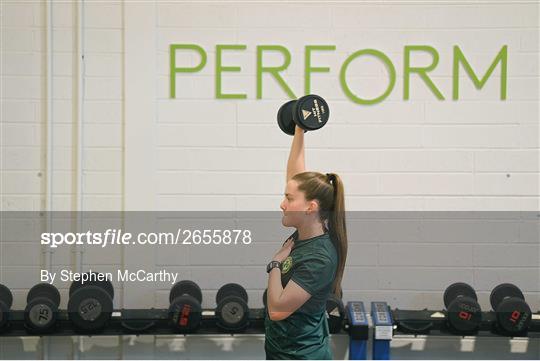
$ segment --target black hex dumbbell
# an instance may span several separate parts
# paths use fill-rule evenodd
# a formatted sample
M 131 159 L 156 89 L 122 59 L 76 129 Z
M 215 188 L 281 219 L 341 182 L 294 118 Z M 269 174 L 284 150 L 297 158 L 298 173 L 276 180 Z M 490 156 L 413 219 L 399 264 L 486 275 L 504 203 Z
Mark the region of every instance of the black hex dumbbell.
M 295 100 L 288 101 L 279 108 L 277 117 L 278 125 L 282 131 L 289 135 L 294 135 L 295 131 L 295 126 L 297 125 L 305 131 L 310 131 L 319 129 L 327 123 L 329 118 L 329 109 L 328 105 L 324 99 L 317 95 L 307 95 Z
M 530 308 L 526 302 L 523 294 L 517 286 L 509 283 L 503 283 L 495 287 L 490 294 L 490 302 L 493 309 L 496 313 L 497 323 L 504 334 L 513 335 L 522 333 L 527 330 L 532 318 L 532 313 Z
M 169 316 L 174 329 L 178 332 L 192 332 L 198 328 L 202 319 L 202 309 L 201 305 L 202 301 L 202 293 L 200 288 L 195 282 L 187 280 L 182 280 L 174 285 L 170 292 L 169 299 L 170 304 L 169 311 Z
M 0 284 L 0 333 L 6 329 L 8 325 L 8 317 L 13 301 L 13 297 L 11 292 L 8 287 L 4 286 L 5 285 Z
M 99 281 L 96 279 L 105 279 L 101 278 L 94 277 L 90 280 L 83 283 L 78 281 L 72 283 L 69 290 L 70 298 L 68 304 L 68 309 L 69 317 L 76 329 L 88 332 L 95 332 L 104 328 L 110 321 L 113 309 L 114 289 L 112 283 L 108 280 Z
M 52 331 L 56 323 L 60 301 L 60 294 L 57 288 L 51 284 L 47 283 L 39 283 L 30 289 L 27 295 L 27 304 L 25 310 L 25 324 L 30 332 L 42 334 Z
M 451 330 L 458 334 L 474 332 L 479 328 L 482 318 L 481 308 L 477 300 L 477 296 L 475 290 L 469 285 L 465 283 L 459 282 L 448 286 L 444 293 L 443 299 L 447 312 L 447 320 Z
M 249 323 L 249 317 L 248 296 L 246 290 L 241 285 L 234 283 L 230 283 L 221 287 L 218 291 L 216 297 L 216 301 L 217 305 L 215 313 L 217 318 L 217 326 L 226 331 L 238 331 L 247 327 Z

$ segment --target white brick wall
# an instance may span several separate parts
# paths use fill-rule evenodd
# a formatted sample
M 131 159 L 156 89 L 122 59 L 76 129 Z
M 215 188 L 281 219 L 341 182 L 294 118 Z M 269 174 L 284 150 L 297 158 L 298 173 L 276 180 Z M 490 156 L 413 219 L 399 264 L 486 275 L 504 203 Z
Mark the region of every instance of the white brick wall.
M 141 39 L 139 50 L 155 60 L 155 66 L 144 70 L 145 74 L 126 72 L 135 55 L 126 53 L 126 20 L 131 20 L 133 3 L 85 1 L 84 54 L 83 206 L 85 210 L 123 210 L 126 204 L 157 210 L 278 210 L 291 138 L 282 134 L 275 123 L 276 112 L 287 96 L 268 75 L 263 80 L 263 99 L 256 100 L 256 45 L 279 44 L 291 51 L 291 65 L 282 75 L 298 97 L 303 94 L 304 46 L 318 44 L 336 45 L 336 50 L 313 52 L 313 66 L 330 66 L 330 72 L 312 75 L 312 91 L 326 97 L 333 111 L 329 125 L 320 131 L 306 134 L 306 160 L 308 169 L 338 172 L 345 181 L 347 210 L 403 210 L 428 211 L 449 210 L 495 211 L 539 210 L 539 39 L 538 4 L 533 2 L 383 2 L 343 3 L 315 1 L 308 5 L 281 2 L 221 3 L 146 2 L 150 22 L 139 25 L 155 40 L 154 46 Z M 522 288 L 534 309 L 540 308 L 538 244 L 512 244 L 495 232 L 490 242 L 476 242 L 466 229 L 452 229 L 453 238 L 425 239 L 413 231 L 398 244 L 389 239 L 351 241 L 344 284 L 346 300 L 359 299 L 365 301 L 383 299 L 400 308 L 441 307 L 441 293 L 448 283 L 460 280 L 474 284 L 485 307 L 491 290 L 498 282 L 515 282 Z M 46 1 L 3 1 L 1 7 L 1 210 L 44 210 L 46 197 Z M 53 210 L 72 210 L 75 203 L 75 109 L 75 2 L 54 2 Z M 235 280 L 245 285 L 252 299 L 259 300 L 267 278 L 259 271 L 278 246 L 277 240 L 230 255 L 231 262 L 222 262 L 220 253 L 196 250 L 178 257 L 159 248 L 155 253 L 155 265 L 177 270 L 201 283 L 205 297 L 211 300 L 220 284 Z M 397 76 L 393 92 L 381 103 L 370 106 L 356 105 L 345 96 L 338 81 L 340 67 L 350 54 L 365 47 L 380 50 L 392 60 Z M 27 289 L 37 281 L 37 270 L 42 266 L 37 247 L 7 243 L 2 246 L 0 282 L 12 287 L 20 307 Z M 499 101 L 499 66 L 481 91 L 477 89 L 461 67 L 459 101 L 452 100 L 452 59 L 454 45 L 459 46 L 478 75 L 482 76 L 503 44 L 508 46 L 508 100 Z M 403 50 L 406 45 L 430 45 L 438 51 L 439 63 L 429 76 L 446 99 L 439 101 L 416 74 L 410 77 L 410 100 L 403 100 Z M 198 73 L 177 75 L 177 99 L 169 99 L 169 44 L 192 43 L 202 46 L 208 55 L 206 67 Z M 348 69 L 348 85 L 359 95 L 372 98 L 385 89 L 388 83 L 386 67 L 371 57 L 356 60 Z M 146 83 L 141 79 L 152 79 L 156 99 L 140 99 L 142 104 L 153 104 L 152 128 L 126 118 L 126 89 L 137 95 Z M 224 51 L 222 64 L 242 67 L 242 73 L 223 73 L 223 92 L 248 94 L 245 100 L 214 100 L 216 44 L 246 44 L 246 51 Z M 85 262 L 109 270 L 122 263 L 124 250 L 85 253 Z M 161 287 L 142 301 L 161 307 L 167 304 L 168 291 Z M 125 170 L 137 168 L 137 153 L 155 160 L 151 170 L 140 168 L 140 178 Z M 200 60 L 197 54 L 177 52 L 177 64 L 194 67 Z M 55 266 L 75 264 L 66 248 L 54 254 Z M 420 66 L 433 62 L 429 53 L 413 52 L 410 63 Z M 148 142 L 131 143 L 126 129 L 148 135 Z M 280 53 L 265 53 L 265 64 L 280 64 L 283 60 Z M 149 193 L 153 206 L 137 199 L 134 189 Z M 510 248 L 520 256 L 514 260 L 505 257 Z M 19 262 L 22 252 L 33 255 Z M 357 229 L 353 239 L 366 230 Z M 216 278 L 214 264 L 221 270 Z M 138 104 L 136 96 L 128 104 Z

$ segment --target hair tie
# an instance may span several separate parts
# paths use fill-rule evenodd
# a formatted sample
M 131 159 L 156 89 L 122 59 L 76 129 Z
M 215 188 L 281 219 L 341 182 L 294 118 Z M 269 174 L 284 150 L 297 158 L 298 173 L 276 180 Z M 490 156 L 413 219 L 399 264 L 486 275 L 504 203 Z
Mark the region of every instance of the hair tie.
M 326 173 L 326 176 L 329 182 L 333 184 L 334 180 L 335 182 L 335 178 L 334 174 L 328 173 Z
M 326 173 L 326 176 L 328 181 L 332 186 L 333 198 L 335 199 L 337 191 L 337 188 L 335 184 L 336 179 L 335 174 L 331 173 Z M 329 211 L 333 211 L 335 206 L 333 203 Z M 331 202 L 334 203 L 334 202 L 335 201 Z

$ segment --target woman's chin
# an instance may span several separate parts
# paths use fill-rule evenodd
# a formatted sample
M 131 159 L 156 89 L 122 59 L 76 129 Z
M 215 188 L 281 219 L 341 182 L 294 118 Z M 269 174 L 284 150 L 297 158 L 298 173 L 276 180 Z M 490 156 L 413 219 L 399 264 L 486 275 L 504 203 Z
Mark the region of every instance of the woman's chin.
M 285 227 L 294 227 L 296 226 L 292 223 L 290 221 L 285 215 L 282 219 L 282 225 Z

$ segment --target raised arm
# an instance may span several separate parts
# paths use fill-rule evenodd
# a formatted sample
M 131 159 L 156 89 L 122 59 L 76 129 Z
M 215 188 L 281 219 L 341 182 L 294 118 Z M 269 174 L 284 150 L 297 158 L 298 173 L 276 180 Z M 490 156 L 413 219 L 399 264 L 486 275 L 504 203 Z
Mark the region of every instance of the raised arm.
M 288 182 L 293 176 L 297 174 L 305 171 L 304 143 L 304 130 L 296 125 L 295 130 L 295 135 L 294 135 L 288 160 L 287 167 L 286 182 Z

